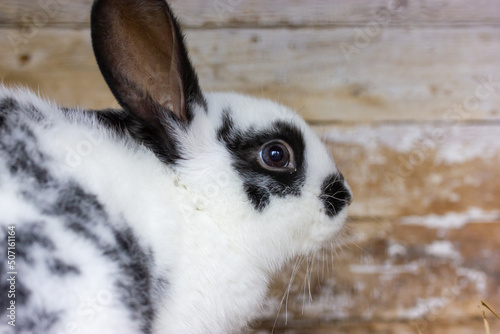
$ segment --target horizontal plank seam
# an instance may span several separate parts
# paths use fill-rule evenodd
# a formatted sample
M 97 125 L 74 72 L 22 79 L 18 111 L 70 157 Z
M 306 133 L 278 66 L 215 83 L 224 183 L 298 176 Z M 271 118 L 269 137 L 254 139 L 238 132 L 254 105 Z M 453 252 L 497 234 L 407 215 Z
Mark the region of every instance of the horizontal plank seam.
M 410 217 L 416 217 L 413 215 L 406 216 L 404 215 L 398 215 L 376 216 L 369 216 L 371 215 L 363 216 L 354 216 L 349 216 L 346 222 L 355 224 L 358 223 L 371 223 L 369 222 L 377 223 L 383 221 L 395 221 Z M 495 218 L 492 220 L 492 217 L 483 217 L 485 219 L 487 219 L 489 223 L 500 223 L 500 215 L 493 218 Z M 474 217 L 476 218 L 470 218 L 470 223 L 477 222 L 482 222 L 482 217 Z M 467 217 L 467 213 L 465 211 L 462 216 Z M 424 221 L 427 215 L 423 215 L 422 218 Z M 456 212 L 457 216 L 461 214 L 460 212 Z M 431 212 L 429 215 L 433 215 Z
M 370 126 L 381 126 L 385 125 L 404 126 L 413 126 L 417 125 L 422 126 L 448 127 L 459 126 L 491 126 L 495 127 L 500 126 L 500 118 L 485 118 L 483 119 L 474 119 L 464 120 L 454 123 L 438 120 L 415 120 L 411 119 L 405 120 L 398 119 L 394 120 L 389 119 L 385 120 L 378 120 L 368 121 L 358 120 L 354 121 L 334 120 L 323 120 L 319 119 L 311 120 L 306 119 L 311 126 L 321 127 L 322 126 L 357 126 L 361 125 Z
M 342 326 L 346 327 L 363 326 L 367 326 L 375 324 L 386 324 L 390 325 L 399 324 L 405 324 L 410 325 L 425 321 L 432 325 L 442 326 L 445 325 L 450 325 L 459 326 L 479 322 L 483 322 L 483 318 L 479 316 L 471 316 L 465 319 L 462 317 L 459 319 L 451 319 L 448 321 L 443 320 L 427 321 L 424 319 L 411 319 L 397 318 L 385 320 L 379 319 L 375 319 L 367 320 L 363 318 L 350 318 L 343 320 L 331 320 L 313 319 L 301 321 L 302 320 L 288 320 L 287 324 L 278 322 L 274 328 L 284 329 L 288 328 L 291 329 L 295 328 L 306 329 L 317 329 L 332 326 Z M 267 321 L 255 327 L 262 328 L 272 328 L 274 325 L 268 325 Z M 478 305 L 480 305 L 480 301 L 478 298 Z
M 357 28 L 367 26 L 372 21 L 360 21 L 355 23 L 346 23 L 342 22 L 323 24 L 289 24 L 267 25 L 264 23 L 259 25 L 239 24 L 209 24 L 201 26 L 195 25 L 182 25 L 183 29 L 192 30 L 212 30 L 237 29 L 260 30 L 274 30 L 287 29 L 291 30 L 310 29 L 327 30 L 332 29 Z M 435 29 L 449 29 L 478 28 L 500 28 L 500 23 L 496 22 L 461 22 L 441 24 L 430 21 L 420 21 L 416 22 L 396 24 L 396 23 L 385 26 L 384 29 L 420 29 L 424 30 Z M 89 29 L 89 23 L 56 22 L 49 23 L 40 28 L 77 29 Z M 27 26 L 21 22 L 13 23 L 0 22 L 0 28 L 18 29 Z

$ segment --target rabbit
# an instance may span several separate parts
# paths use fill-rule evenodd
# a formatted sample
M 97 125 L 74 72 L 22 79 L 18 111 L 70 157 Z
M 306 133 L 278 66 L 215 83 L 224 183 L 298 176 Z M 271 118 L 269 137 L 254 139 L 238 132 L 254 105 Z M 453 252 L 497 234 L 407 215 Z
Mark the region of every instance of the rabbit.
M 164 0 L 96 0 L 93 5 L 91 15 L 91 38 L 98 66 L 122 109 L 90 110 L 59 107 L 22 88 L 0 87 L 0 248 L 1 333 L 44 334 L 97 333 L 102 334 L 235 333 L 243 329 L 260 313 L 271 277 L 294 257 L 313 253 L 337 236 L 344 227 L 352 193 L 321 140 L 296 112 L 274 102 L 232 93 L 203 93 L 188 56 L 179 23 Z

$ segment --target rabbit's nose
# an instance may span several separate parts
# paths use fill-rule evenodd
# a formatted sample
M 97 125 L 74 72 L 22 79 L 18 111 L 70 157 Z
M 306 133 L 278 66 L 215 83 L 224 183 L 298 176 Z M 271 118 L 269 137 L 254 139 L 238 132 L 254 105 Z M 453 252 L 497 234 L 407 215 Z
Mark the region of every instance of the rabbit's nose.
M 335 173 L 328 176 L 324 181 L 322 185 L 321 190 L 320 198 L 322 201 L 326 210 L 327 215 L 331 217 L 335 216 L 343 209 L 351 204 L 352 200 L 352 194 L 341 173 Z

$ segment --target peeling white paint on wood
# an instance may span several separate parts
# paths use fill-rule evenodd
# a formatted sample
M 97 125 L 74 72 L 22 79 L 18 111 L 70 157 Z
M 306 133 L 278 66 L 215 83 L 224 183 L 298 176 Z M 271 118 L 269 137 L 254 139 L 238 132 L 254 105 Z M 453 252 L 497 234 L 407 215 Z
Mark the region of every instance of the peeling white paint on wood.
M 400 318 L 405 319 L 411 319 L 409 320 L 419 319 L 427 316 L 435 310 L 444 309 L 450 301 L 446 299 L 438 297 L 431 297 L 429 298 L 421 298 L 417 299 L 417 304 L 411 308 L 405 309 L 400 309 L 398 312 Z
M 456 250 L 454 246 L 450 241 L 446 240 L 437 240 L 428 245 L 425 246 L 425 253 L 431 256 L 435 256 L 441 258 L 449 259 L 455 261 L 460 261 L 461 257 L 460 253 Z
M 387 148 L 396 152 L 406 154 L 412 153 L 421 159 L 431 154 L 435 156 L 438 163 L 455 164 L 462 164 L 468 161 L 478 159 L 493 160 L 500 159 L 500 134 L 495 131 L 486 131 L 488 126 L 476 125 L 466 126 L 458 124 L 440 123 L 434 125 L 406 124 L 384 125 L 376 126 L 362 125 L 351 127 L 346 127 L 344 132 L 334 128 L 330 130 L 318 127 L 318 131 L 324 140 L 331 141 L 334 145 L 339 143 L 359 145 L 368 151 L 375 151 Z M 376 154 L 372 158 L 377 159 Z
M 468 281 L 474 283 L 477 291 L 479 293 L 484 297 L 486 297 L 485 295 L 486 291 L 488 278 L 486 274 L 484 272 L 474 269 L 462 267 L 457 270 L 458 275 L 465 277 Z
M 370 275 L 377 274 L 385 276 L 394 276 L 406 273 L 417 273 L 420 268 L 422 264 L 417 262 L 410 263 L 401 265 L 395 265 L 390 263 L 386 263 L 382 265 L 363 265 L 365 264 L 358 265 L 358 264 L 350 266 L 350 271 L 354 274 L 359 274 Z
M 500 218 L 500 211 L 494 211 L 486 212 L 478 208 L 472 208 L 467 211 L 460 213 L 451 212 L 444 215 L 435 215 L 435 214 L 424 216 L 410 216 L 401 218 L 401 224 L 406 225 L 413 225 L 424 226 L 428 228 L 439 229 L 458 229 L 463 227 L 467 224 L 478 222 L 482 223 L 489 222 L 493 223 L 498 221 Z
M 418 329 L 402 319 L 438 319 L 438 323 L 427 324 L 430 332 L 453 334 L 465 332 L 483 333 L 482 323 L 476 321 L 478 300 L 487 296 L 496 310 L 500 309 L 500 282 L 496 269 L 500 264 L 500 212 L 498 206 L 500 195 L 500 24 L 500 2 L 495 0 L 460 1 L 400 0 L 398 7 L 364 44 L 359 45 L 367 28 L 374 24 L 390 3 L 384 0 L 363 1 L 293 0 L 171 0 L 184 23 L 192 57 L 205 90 L 233 90 L 276 100 L 288 105 L 312 122 L 331 150 L 341 170 L 353 188 L 355 200 L 350 212 L 358 218 L 351 224 L 356 232 L 353 239 L 360 247 L 350 246 L 334 255 L 326 273 L 299 271 L 278 316 L 278 308 L 290 279 L 289 272 L 280 277 L 265 308 L 262 333 L 270 333 L 277 315 L 277 331 L 289 334 L 345 332 L 354 333 L 416 333 Z M 92 52 L 88 27 L 91 0 L 4 0 L 0 4 L 0 78 L 8 83 L 25 84 L 63 105 L 96 108 L 118 106 L 99 73 Z M 50 17 L 46 23 L 36 27 L 34 36 L 17 45 L 8 38 L 26 32 L 35 15 Z M 351 47 L 352 53 L 345 51 L 342 46 Z M 283 329 L 286 321 L 290 330 Z

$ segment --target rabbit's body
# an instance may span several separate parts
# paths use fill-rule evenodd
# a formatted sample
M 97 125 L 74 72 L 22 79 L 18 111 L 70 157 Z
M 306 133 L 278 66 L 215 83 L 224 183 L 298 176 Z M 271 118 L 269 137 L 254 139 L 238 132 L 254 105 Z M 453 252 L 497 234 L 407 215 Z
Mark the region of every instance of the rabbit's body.
M 16 327 L 0 322 L 1 333 L 232 333 L 243 327 L 260 309 L 272 274 L 294 256 L 311 253 L 336 235 L 344 223 L 350 191 L 324 146 L 301 118 L 286 108 L 272 102 L 227 93 L 202 94 L 185 52 L 177 25 L 164 1 L 98 0 L 93 8 L 93 38 L 98 62 L 111 88 L 125 110 L 85 111 L 59 108 L 23 91 L 0 88 L 0 237 L 6 241 L 9 227 L 16 232 Z M 156 46 L 167 61 L 162 63 L 154 52 L 142 58 L 160 68 L 152 72 L 135 67 L 134 46 L 129 40 L 118 61 L 105 48 L 124 44 L 112 41 L 115 35 L 136 36 L 135 28 L 152 22 L 164 29 L 168 38 Z M 9 270 L 5 261 L 0 264 L 1 292 L 9 288 Z M 2 317 L 6 318 L 11 300 L 1 297 Z M 130 13 L 141 23 L 123 25 Z M 6 260 L 7 254 L 2 246 L 0 257 Z M 156 77 L 167 72 L 168 80 Z M 136 79 L 140 74 L 151 80 Z M 156 44 L 153 36 L 147 43 Z
M 168 177 L 168 169 L 162 168 L 151 152 L 115 135 L 99 124 L 94 116 L 78 111 L 64 111 L 29 94 L 1 89 L 0 94 L 0 202 L 2 241 L 7 240 L 7 226 L 14 226 L 16 235 L 16 299 L 6 299 L 2 294 L 2 311 L 6 310 L 11 300 L 16 302 L 17 320 L 15 329 L 23 333 L 104 333 L 108 332 L 139 333 L 142 326 L 151 325 L 147 319 L 152 317 L 151 290 L 154 286 L 151 272 L 155 260 L 151 255 L 152 245 L 140 236 L 140 227 L 160 213 L 147 205 L 141 209 L 140 204 L 148 203 L 157 208 L 169 208 L 160 203 L 163 191 L 151 191 L 160 179 L 167 189 L 173 179 Z M 2 269 L 2 293 L 7 289 L 5 265 Z M 7 259 L 6 248 L 1 248 L 2 259 Z M 0 328 L 8 328 L 6 321 L 2 321 Z M 173 233 L 167 233 L 166 242 Z M 111 168 L 109 164 L 119 163 Z M 119 179 L 127 182 L 115 182 Z

